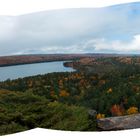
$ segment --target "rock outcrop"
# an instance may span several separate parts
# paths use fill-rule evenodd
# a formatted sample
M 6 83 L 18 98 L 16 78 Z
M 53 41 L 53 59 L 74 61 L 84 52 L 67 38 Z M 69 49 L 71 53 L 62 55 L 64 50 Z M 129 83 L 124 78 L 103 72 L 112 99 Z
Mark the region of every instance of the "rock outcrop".
M 140 128 L 140 114 L 137 114 L 133 115 L 129 115 L 125 116 L 113 117 L 98 119 L 97 121 L 97 125 L 99 129 L 104 131 L 113 130 L 120 130 L 129 129 Z
M 97 114 L 97 111 L 92 109 L 90 110 L 88 110 L 89 117 L 91 118 L 95 118 Z

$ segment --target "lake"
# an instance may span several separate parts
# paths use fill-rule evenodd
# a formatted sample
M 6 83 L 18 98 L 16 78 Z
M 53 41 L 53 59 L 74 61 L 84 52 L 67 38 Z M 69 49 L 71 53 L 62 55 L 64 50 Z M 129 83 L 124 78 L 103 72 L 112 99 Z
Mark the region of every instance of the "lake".
M 3 81 L 9 79 L 14 79 L 21 78 L 25 77 L 32 76 L 40 74 L 45 74 L 55 72 L 70 72 L 74 71 L 74 69 L 69 67 L 66 67 L 62 64 L 66 61 L 53 61 L 55 62 L 50 62 L 38 63 L 30 64 L 18 65 L 12 66 L 0 67 L 0 81 Z

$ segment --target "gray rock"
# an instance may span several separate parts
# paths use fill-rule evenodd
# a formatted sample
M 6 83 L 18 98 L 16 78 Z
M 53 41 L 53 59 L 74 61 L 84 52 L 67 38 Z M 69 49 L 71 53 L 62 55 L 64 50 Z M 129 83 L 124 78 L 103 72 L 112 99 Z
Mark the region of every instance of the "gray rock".
M 97 113 L 97 111 L 95 110 L 90 109 L 92 110 L 88 110 L 88 113 L 90 117 L 96 117 Z
M 120 130 L 129 129 L 140 128 L 140 114 L 137 114 L 133 115 L 129 115 L 116 117 L 112 117 L 99 119 L 97 120 L 97 124 L 98 128 L 105 131 L 108 130 Z

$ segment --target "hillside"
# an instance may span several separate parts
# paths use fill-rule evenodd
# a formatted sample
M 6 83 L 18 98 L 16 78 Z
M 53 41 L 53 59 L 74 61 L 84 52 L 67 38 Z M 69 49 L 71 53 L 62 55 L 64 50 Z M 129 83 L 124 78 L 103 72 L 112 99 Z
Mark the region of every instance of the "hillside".
M 35 63 L 46 62 L 55 61 L 59 61 L 74 60 L 87 57 L 98 57 L 102 56 L 103 57 L 108 57 L 113 55 L 110 54 L 38 54 L 34 55 L 23 55 L 7 56 L 1 56 L 0 59 L 0 67 L 3 66 L 8 66 L 15 65 L 26 64 Z
M 78 70 L 74 72 L 65 72 L 53 73 L 42 75 L 32 76 L 24 78 L 20 78 L 15 80 L 8 80 L 0 83 L 0 124 L 1 126 L 0 131 L 0 135 L 5 134 L 17 132 L 30 129 L 37 127 L 47 128 L 60 130 L 83 131 L 100 131 L 99 125 L 96 121 L 104 118 L 107 120 L 111 117 L 117 117 L 122 116 L 122 126 L 123 124 L 123 116 L 137 114 L 140 112 L 140 67 L 139 62 L 140 58 L 137 56 L 129 57 L 116 56 L 114 57 L 98 57 L 94 58 L 88 57 L 84 58 L 80 58 L 77 60 L 73 60 L 73 62 L 67 63 L 64 65 L 74 64 L 74 68 Z M 107 123 L 106 129 L 102 130 L 108 130 L 110 123 Z M 132 127 L 135 128 L 135 125 Z

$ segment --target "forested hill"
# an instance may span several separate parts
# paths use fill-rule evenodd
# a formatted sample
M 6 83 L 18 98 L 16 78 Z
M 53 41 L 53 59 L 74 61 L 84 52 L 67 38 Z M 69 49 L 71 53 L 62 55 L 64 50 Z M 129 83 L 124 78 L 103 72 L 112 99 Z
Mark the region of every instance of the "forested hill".
M 64 130 L 87 131 L 98 131 L 96 120 L 102 118 L 118 116 L 123 116 L 132 114 L 136 114 L 140 112 L 140 72 L 139 57 L 110 57 L 106 58 L 97 58 L 91 61 L 87 57 L 87 65 L 83 59 L 74 61 L 74 68 L 78 70 L 74 72 L 68 72 L 52 73 L 44 75 L 40 75 L 23 78 L 21 78 L 14 80 L 8 80 L 4 82 L 0 82 L 0 134 L 6 134 L 31 129 L 37 127 Z M 98 66 L 96 70 L 94 66 Z M 77 62 L 79 65 L 75 66 Z
M 0 56 L 0 66 L 7 66 L 16 65 L 25 64 L 36 63 L 43 62 L 58 61 L 72 60 L 88 57 L 108 57 L 113 55 L 111 54 L 98 54 L 94 53 L 96 54 L 39 54 L 29 55 L 31 54 L 26 55 L 22 55 L 6 56 Z

